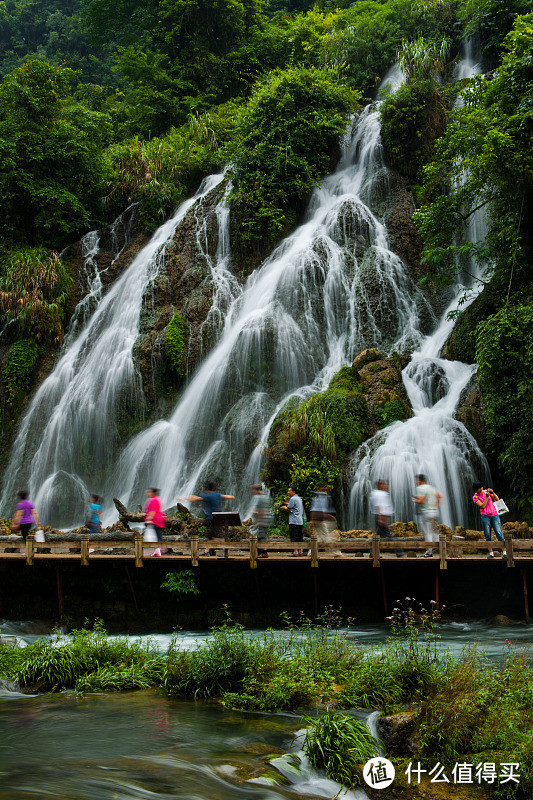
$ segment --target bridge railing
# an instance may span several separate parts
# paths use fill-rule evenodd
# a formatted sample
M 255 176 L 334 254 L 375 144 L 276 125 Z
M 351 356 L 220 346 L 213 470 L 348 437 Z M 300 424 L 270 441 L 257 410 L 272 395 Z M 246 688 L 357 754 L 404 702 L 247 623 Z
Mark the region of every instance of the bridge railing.
M 375 534 L 371 538 L 343 539 L 332 542 L 322 542 L 314 535 L 304 542 L 257 540 L 256 536 L 237 542 L 214 540 L 200 543 L 197 536 L 182 540 L 166 537 L 163 543 L 144 543 L 141 532 L 133 531 L 131 538 L 96 540 L 84 534 L 74 541 L 55 536 L 50 541 L 36 542 L 32 531 L 28 535 L 24 553 L 20 551 L 20 537 L 17 542 L 11 537 L 0 537 L 0 561 L 25 561 L 29 566 L 39 561 L 75 561 L 86 567 L 92 562 L 118 561 L 133 562 L 137 568 L 152 558 L 154 547 L 160 546 L 168 551 L 160 557 L 166 561 L 186 561 L 196 568 L 201 561 L 216 561 L 217 557 L 233 561 L 249 562 L 251 569 L 257 568 L 258 560 L 264 558 L 272 562 L 291 560 L 307 563 L 313 568 L 318 568 L 319 562 L 342 561 L 366 563 L 378 569 L 384 562 L 390 563 L 420 560 L 429 545 L 433 547 L 433 558 L 423 559 L 430 563 L 438 563 L 440 569 L 447 569 L 450 563 L 476 561 L 487 556 L 492 548 L 499 558 L 506 549 L 506 565 L 513 568 L 516 560 L 533 559 L 533 540 L 505 538 L 505 542 L 467 541 L 447 540 L 443 534 L 431 545 L 419 539 L 405 538 L 381 539 Z M 295 547 L 303 548 L 304 556 L 293 557 Z M 214 555 L 204 555 L 207 549 Z

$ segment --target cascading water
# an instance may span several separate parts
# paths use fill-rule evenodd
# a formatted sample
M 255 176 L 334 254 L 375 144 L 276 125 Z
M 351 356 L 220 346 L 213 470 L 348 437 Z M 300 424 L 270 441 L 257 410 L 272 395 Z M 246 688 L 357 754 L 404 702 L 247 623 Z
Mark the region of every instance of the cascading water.
M 371 209 L 386 195 L 388 178 L 382 159 L 378 108 L 370 106 L 361 114 L 336 173 L 327 177 L 312 195 L 306 221 L 251 275 L 243 292 L 229 306 L 220 341 L 198 370 L 169 420 L 156 423 L 133 439 L 120 458 L 111 486 L 125 502 L 136 502 L 146 484 L 159 485 L 165 504 L 174 504 L 177 495 L 188 493 L 205 479 L 223 475 L 225 488 L 245 500 L 251 474 L 256 481 L 260 454 L 256 443 L 265 440 L 274 414 L 293 394 L 302 397 L 325 388 L 334 374 L 364 347 L 372 345 L 410 352 L 422 342 L 420 316 L 433 313 L 399 257 L 390 250 L 384 226 Z
M 81 240 L 81 254 L 83 261 L 79 276 L 82 296 L 73 313 L 62 346 L 63 353 L 72 344 L 87 324 L 92 314 L 100 302 L 103 292 L 103 285 L 102 276 L 107 270 L 100 271 L 97 258 L 101 248 L 100 235 L 98 231 L 94 230 L 86 234 Z M 110 267 L 119 259 L 129 242 L 133 220 L 137 203 L 131 206 L 118 217 L 109 228 L 110 250 L 114 255 Z
M 81 333 L 60 358 L 53 371 L 39 388 L 25 416 L 13 447 L 5 478 L 1 506 L 6 514 L 11 512 L 15 490 L 22 485 L 27 487 L 44 521 L 67 525 L 82 520 L 89 489 L 107 486 L 106 477 L 116 455 L 119 439 L 120 414 L 140 414 L 144 400 L 140 378 L 132 357 L 133 347 L 139 331 L 139 319 L 144 293 L 164 264 L 165 247 L 170 242 L 178 224 L 194 204 L 222 181 L 223 174 L 206 179 L 195 196 L 182 204 L 171 219 L 161 226 L 123 274 L 103 297 Z
M 440 353 L 455 324 L 449 318 L 449 313 L 457 308 L 459 299 L 467 292 L 471 302 L 479 290 L 479 283 L 455 286 L 455 297 L 446 310 L 435 332 L 426 338 L 403 372 L 403 381 L 415 415 L 409 420 L 392 424 L 364 443 L 352 458 L 346 524 L 355 527 L 366 527 L 372 522 L 367 498 L 376 479 L 386 480 L 389 484 L 397 519 L 406 520 L 413 518 L 414 508 L 411 500 L 415 487 L 415 474 L 424 472 L 444 497 L 441 508 L 441 521 L 448 525 L 466 524 L 470 513 L 469 492 L 474 476 L 486 481 L 489 475 L 488 464 L 475 439 L 454 416 L 461 396 L 475 372 L 475 366 L 439 358 Z M 477 212 L 469 218 L 463 238 L 471 242 L 481 241 L 487 232 L 482 212 Z M 480 73 L 479 65 L 473 60 L 470 43 L 466 43 L 465 56 L 456 69 L 456 79 L 464 79 Z M 472 263 L 468 270 L 471 274 L 478 269 Z

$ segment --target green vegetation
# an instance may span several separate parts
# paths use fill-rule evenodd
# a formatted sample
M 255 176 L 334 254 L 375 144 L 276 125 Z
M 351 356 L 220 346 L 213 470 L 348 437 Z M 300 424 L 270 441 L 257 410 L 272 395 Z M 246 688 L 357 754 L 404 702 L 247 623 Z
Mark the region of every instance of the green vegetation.
M 246 251 L 258 240 L 265 239 L 270 244 L 294 227 L 317 180 L 331 170 L 339 154 L 338 149 L 339 140 L 346 127 L 347 114 L 356 108 L 356 95 L 336 82 L 334 77 L 329 71 L 295 67 L 272 73 L 256 87 L 250 100 L 239 115 L 232 144 L 228 151 L 233 159 L 233 174 L 234 186 L 231 199 L 235 222 L 241 229 L 240 237 Z
M 326 712 L 323 716 L 316 718 L 305 717 L 308 728 L 303 748 L 312 765 L 320 769 L 325 769 L 329 777 L 351 788 L 362 782 L 359 766 L 377 754 L 377 743 L 366 724 L 362 721 L 345 714 L 330 712 Z
M 485 402 L 485 416 L 487 427 L 487 447 L 508 479 L 523 514 L 528 518 L 533 517 L 533 502 L 523 475 L 529 475 L 533 465 L 533 304 L 505 306 L 476 327 L 477 338 L 476 357 L 479 364 L 478 378 Z
M 55 252 L 49 252 L 42 248 L 19 248 L 0 255 L 0 309 L 7 323 L 13 324 L 13 328 L 18 334 L 29 335 L 36 340 L 60 341 L 73 282 L 70 272 L 65 263 L 60 260 Z
M 463 759 L 472 764 L 520 762 L 521 781 L 509 796 L 507 784 L 493 786 L 495 798 L 529 798 L 533 782 L 533 751 L 531 728 L 533 717 L 533 671 L 528 653 L 516 653 L 510 646 L 499 664 L 474 648 L 466 649 L 460 657 L 453 657 L 439 646 L 439 615 L 408 598 L 396 606 L 391 617 L 391 639 L 381 648 L 361 646 L 346 634 L 345 621 L 331 606 L 314 621 L 301 617 L 293 622 L 286 616 L 287 629 L 283 635 L 269 630 L 259 637 L 226 620 L 196 651 L 181 650 L 179 635 L 175 637 L 166 655 L 158 652 L 153 645 L 108 637 L 102 629 L 76 631 L 68 641 L 42 640 L 23 648 L 0 646 L 0 676 L 38 692 L 74 688 L 79 692 L 122 691 L 160 685 L 170 696 L 216 697 L 231 708 L 267 711 L 304 708 L 317 703 L 327 704 L 327 711 L 312 718 L 305 717 L 308 731 L 304 747 L 312 763 L 349 787 L 359 783 L 361 764 L 375 753 L 376 743 L 365 726 L 354 717 L 335 709 L 376 708 L 390 715 L 409 707 L 414 730 L 404 756 L 434 765 L 437 759 L 448 769 Z M 393 758 L 401 768 L 401 752 Z
M 196 583 L 195 573 L 191 570 L 182 570 L 177 572 L 170 572 L 166 575 L 161 587 L 167 589 L 174 596 L 178 599 L 188 595 L 195 595 L 201 593 Z
M 332 487 L 348 454 L 357 448 L 368 435 L 368 413 L 367 404 L 351 368 L 343 368 L 332 380 L 328 389 L 309 398 L 298 404 L 292 399 L 279 413 L 271 427 L 264 479 L 269 484 L 285 491 L 288 483 L 293 483 L 307 504 L 311 499 L 313 491 L 320 484 Z
M 34 376 L 34 370 L 37 358 L 37 346 L 34 341 L 27 339 L 23 339 L 12 343 L 2 367 L 2 377 L 6 387 L 6 393 L 9 399 L 13 399 L 19 391 L 24 392 L 28 390 L 32 384 Z
M 187 349 L 189 337 L 189 328 L 187 320 L 176 312 L 166 329 L 166 353 L 172 367 L 179 376 L 183 376 L 186 371 L 187 353 Z
M 70 84 L 76 77 L 72 71 L 55 67 L 38 60 L 25 63 L 0 83 L 0 192 L 3 212 L 0 221 L 0 234 L 5 242 L 53 245 L 64 243 L 86 231 L 95 217 L 103 190 L 106 171 L 104 149 L 111 139 L 111 120 L 107 114 L 91 110 L 74 99 L 70 92 Z
M 92 631 L 86 630 L 74 631 L 69 641 L 40 640 L 15 652 L 13 648 L 0 647 L 0 673 L 23 687 L 28 687 L 36 691 L 59 691 L 65 689 L 76 689 L 80 691 L 113 690 L 123 690 L 129 688 L 141 688 L 161 682 L 164 657 L 151 643 L 132 642 L 124 637 L 109 639 L 104 630 L 97 626 Z

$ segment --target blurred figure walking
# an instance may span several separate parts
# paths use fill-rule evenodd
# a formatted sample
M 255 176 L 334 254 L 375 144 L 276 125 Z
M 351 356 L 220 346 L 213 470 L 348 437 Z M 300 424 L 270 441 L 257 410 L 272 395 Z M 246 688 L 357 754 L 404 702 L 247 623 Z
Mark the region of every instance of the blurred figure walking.
M 391 540 L 390 526 L 394 512 L 394 510 L 391 497 L 389 493 L 389 486 L 387 482 L 383 480 L 378 480 L 370 495 L 370 504 L 374 517 L 376 533 L 383 539 Z
M 145 529 L 144 540 L 147 542 L 163 542 L 163 535 L 166 525 L 166 519 L 159 496 L 159 490 L 155 488 L 150 488 L 145 492 L 148 499 L 145 508 Z M 155 557 L 159 557 L 168 552 L 168 548 L 156 548 L 150 555 Z M 146 552 L 147 556 L 150 553 Z
M 186 502 L 202 502 L 204 507 L 205 516 L 208 523 L 207 539 L 218 539 L 222 540 L 222 537 L 217 537 L 213 521 L 213 513 L 218 513 L 222 506 L 223 501 L 227 499 L 234 499 L 234 495 L 223 494 L 218 491 L 215 483 L 210 481 L 206 483 L 206 488 L 204 492 L 199 495 L 192 495 L 188 497 L 179 499 Z M 205 550 L 203 556 L 215 555 L 215 551 Z
M 11 530 L 15 533 L 22 535 L 25 545 L 28 534 L 33 524 L 40 526 L 38 513 L 34 505 L 28 499 L 28 491 L 22 490 L 17 493 L 19 501 L 16 506 L 15 513 L 11 525 Z M 21 551 L 24 555 L 25 550 Z
M 252 512 L 253 533 L 257 536 L 258 543 L 266 539 L 268 529 L 272 526 L 273 518 L 273 506 L 271 497 L 269 492 L 264 490 L 262 484 L 254 484 L 250 487 L 254 500 L 254 504 Z M 268 550 L 258 548 L 258 558 L 268 558 Z
M 439 516 L 439 510 L 443 496 L 437 489 L 427 482 L 425 474 L 419 474 L 415 476 L 416 484 L 416 494 L 411 499 L 420 506 L 421 516 L 421 522 L 426 543 L 431 544 L 438 541 L 437 521 Z M 433 549 L 429 545 L 422 557 L 429 558 L 433 556 Z

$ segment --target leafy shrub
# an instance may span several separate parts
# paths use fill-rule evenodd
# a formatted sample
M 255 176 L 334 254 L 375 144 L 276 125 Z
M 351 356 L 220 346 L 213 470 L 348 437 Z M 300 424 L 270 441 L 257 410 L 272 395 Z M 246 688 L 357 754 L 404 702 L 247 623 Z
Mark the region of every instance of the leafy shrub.
M 436 140 L 443 134 L 446 124 L 450 103 L 449 93 L 429 78 L 420 78 L 402 86 L 384 100 L 381 111 L 381 134 L 384 150 L 389 164 L 407 178 L 411 183 L 415 183 L 421 176 L 421 168 L 432 159 Z
M 170 572 L 166 575 L 161 587 L 166 589 L 178 598 L 188 595 L 195 595 L 201 593 L 196 583 L 194 571 L 190 570 L 182 570 L 178 572 Z
M 66 264 L 59 259 L 57 253 L 48 251 L 44 248 L 24 248 L 16 248 L 0 257 L 0 308 L 8 322 L 13 322 L 20 333 L 29 335 L 36 340 L 49 340 L 60 341 L 63 334 L 63 326 L 73 281 L 72 276 Z M 29 345 L 24 345 L 27 354 L 29 355 Z
M 310 502 L 313 490 L 320 484 L 332 486 L 348 453 L 354 451 L 366 438 L 368 426 L 368 408 L 356 379 L 351 375 L 350 368 L 344 368 L 332 378 L 329 388 L 297 404 L 293 399 L 287 403 L 274 420 L 269 437 L 264 478 L 269 485 L 294 482 L 304 496 L 305 502 Z
M 6 393 L 9 399 L 13 399 L 18 391 L 26 391 L 31 387 L 35 374 L 35 366 L 37 359 L 38 350 L 37 345 L 34 341 L 27 339 L 21 339 L 12 344 L 4 361 L 2 372 L 6 389 Z
M 361 782 L 358 767 L 377 754 L 377 742 L 364 722 L 348 715 L 336 712 L 327 712 L 322 716 L 315 719 L 307 717 L 306 722 L 309 727 L 304 742 L 303 749 L 314 767 L 325 769 L 329 777 L 349 787 L 357 785 Z
M 338 85 L 328 71 L 295 67 L 271 73 L 258 83 L 249 101 L 238 117 L 234 138 L 226 154 L 233 161 L 232 222 L 234 234 L 246 251 L 252 251 L 257 241 L 273 242 L 294 226 L 312 189 L 320 177 L 330 171 L 338 154 L 339 140 L 345 129 L 348 113 L 356 107 L 356 95 L 344 86 Z
M 263 642 L 247 633 L 241 626 L 232 626 L 225 624 L 215 630 L 206 644 L 192 652 L 179 650 L 179 640 L 175 639 L 170 646 L 164 683 L 167 692 L 173 695 L 220 696 L 227 692 L 239 691 L 248 676 L 271 670 L 277 662 L 275 641 Z

